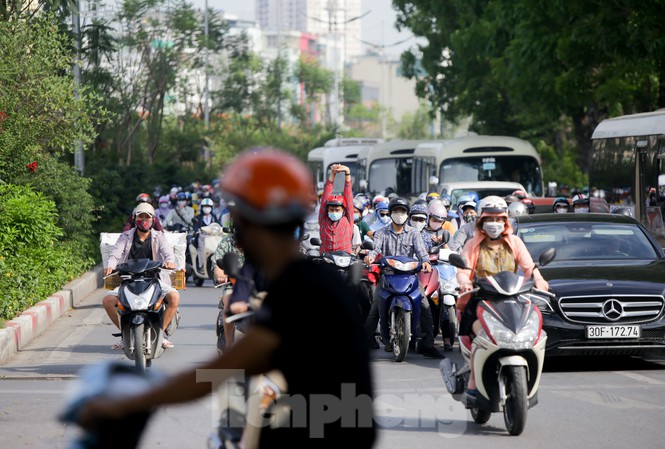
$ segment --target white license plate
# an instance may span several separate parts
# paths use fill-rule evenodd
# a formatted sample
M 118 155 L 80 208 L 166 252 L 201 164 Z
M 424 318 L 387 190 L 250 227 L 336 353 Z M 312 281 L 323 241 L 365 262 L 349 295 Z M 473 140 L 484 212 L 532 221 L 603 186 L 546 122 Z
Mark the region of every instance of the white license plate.
M 594 326 L 586 326 L 586 337 L 589 339 L 626 339 L 641 338 L 641 327 L 638 325 L 598 325 Z

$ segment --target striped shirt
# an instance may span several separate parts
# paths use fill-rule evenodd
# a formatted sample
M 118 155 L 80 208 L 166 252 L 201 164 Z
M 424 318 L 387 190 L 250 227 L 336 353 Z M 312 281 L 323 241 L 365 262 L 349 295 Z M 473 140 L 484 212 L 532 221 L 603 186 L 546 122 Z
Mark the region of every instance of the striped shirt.
M 389 225 L 377 231 L 374 235 L 374 244 L 375 248 L 368 254 L 375 259 L 378 253 L 385 257 L 394 256 L 402 256 L 411 257 L 417 259 L 421 262 L 429 262 L 429 258 L 426 246 L 421 233 L 416 229 L 406 224 L 401 233 L 396 233 L 392 225 Z

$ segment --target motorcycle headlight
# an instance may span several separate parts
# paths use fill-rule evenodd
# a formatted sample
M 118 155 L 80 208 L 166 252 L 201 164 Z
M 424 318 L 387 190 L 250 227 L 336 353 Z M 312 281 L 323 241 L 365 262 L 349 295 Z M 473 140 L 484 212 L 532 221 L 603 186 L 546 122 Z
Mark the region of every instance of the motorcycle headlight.
M 537 312 L 533 311 L 530 315 L 523 327 L 516 333 L 506 327 L 497 319 L 489 313 L 484 313 L 483 316 L 487 328 L 498 345 L 508 349 L 519 350 L 532 348 L 538 336 L 541 326 L 540 318 Z
M 442 289 L 443 292 L 454 292 L 456 287 L 454 283 L 450 282 L 445 282 L 447 283 L 443 284 Z
M 533 293 L 527 293 L 527 294 L 520 295 L 529 300 L 540 309 L 541 313 L 546 314 L 551 314 L 555 313 L 551 305 L 550 298 Z
M 388 259 L 388 264 L 397 270 L 405 272 L 415 270 L 418 266 L 418 262 L 414 261 L 412 262 L 408 262 L 404 263 L 397 260 L 392 259 Z
M 150 300 L 152 297 L 155 289 L 155 285 L 151 285 L 149 288 L 142 293 L 137 295 L 128 290 L 130 289 L 125 289 L 125 295 L 128 302 L 132 310 L 145 310 L 148 308 Z
M 351 263 L 351 257 L 347 256 L 345 256 L 333 255 L 333 259 L 336 266 L 343 268 L 344 268 L 348 267 Z

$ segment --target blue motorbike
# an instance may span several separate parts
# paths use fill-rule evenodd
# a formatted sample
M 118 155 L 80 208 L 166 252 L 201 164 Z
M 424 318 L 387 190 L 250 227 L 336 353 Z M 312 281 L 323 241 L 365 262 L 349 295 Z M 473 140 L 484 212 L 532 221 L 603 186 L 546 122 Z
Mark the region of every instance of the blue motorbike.
M 395 362 L 404 361 L 407 354 L 412 336 L 414 343 L 418 335 L 422 295 L 417 274 L 422 268 L 421 263 L 414 259 L 403 256 L 393 256 L 389 257 L 382 257 L 378 262 L 382 275 L 377 287 L 380 300 L 379 305 L 381 335 L 389 335 L 389 343 L 392 347 Z

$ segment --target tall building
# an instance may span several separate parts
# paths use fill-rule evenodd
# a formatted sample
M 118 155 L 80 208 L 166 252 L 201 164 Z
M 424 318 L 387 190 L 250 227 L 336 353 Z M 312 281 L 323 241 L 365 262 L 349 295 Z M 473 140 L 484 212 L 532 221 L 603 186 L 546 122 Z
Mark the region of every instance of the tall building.
M 337 42 L 338 54 L 342 61 L 348 62 L 361 54 L 361 30 L 362 0 L 256 0 L 256 18 L 262 29 L 273 31 L 288 31 L 293 30 L 326 37 L 333 41 Z

